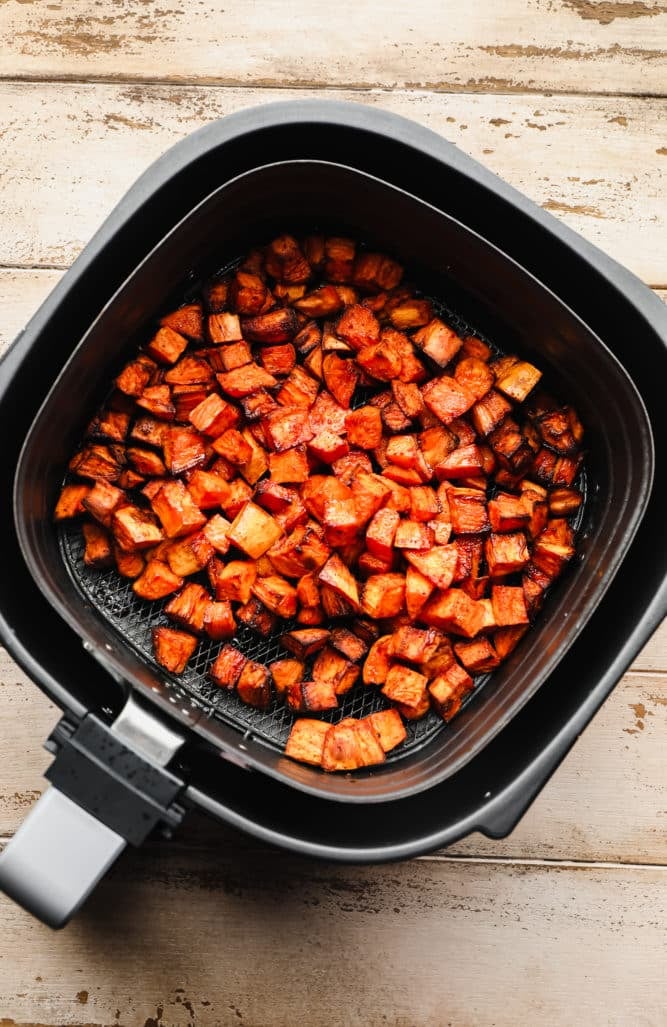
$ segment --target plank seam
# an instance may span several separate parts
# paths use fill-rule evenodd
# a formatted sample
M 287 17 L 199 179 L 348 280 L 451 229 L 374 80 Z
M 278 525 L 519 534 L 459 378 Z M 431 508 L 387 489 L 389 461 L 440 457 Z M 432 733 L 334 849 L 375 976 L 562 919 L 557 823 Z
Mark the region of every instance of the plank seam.
M 643 100 L 667 100 L 667 92 L 594 91 L 551 88 L 531 88 L 524 86 L 509 89 L 506 83 L 498 90 L 481 89 L 472 91 L 466 82 L 466 88 L 436 84 L 389 86 L 380 82 L 360 83 L 329 83 L 324 80 L 300 83 L 260 80 L 253 82 L 231 79 L 222 80 L 204 77 L 197 80 L 186 78 L 181 79 L 143 78 L 118 75 L 83 77 L 79 75 L 4 75 L 0 72 L 0 83 L 6 84 L 138 86 L 169 88 L 236 90 L 252 92 L 271 91 L 310 92 L 372 92 L 469 96 L 541 96 L 580 97 L 606 99 L 621 98 Z

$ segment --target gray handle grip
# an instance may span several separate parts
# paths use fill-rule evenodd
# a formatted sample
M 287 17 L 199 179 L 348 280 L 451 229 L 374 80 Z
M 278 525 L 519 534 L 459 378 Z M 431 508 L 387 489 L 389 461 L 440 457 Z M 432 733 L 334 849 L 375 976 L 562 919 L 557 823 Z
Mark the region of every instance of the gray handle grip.
M 127 844 L 122 837 L 80 807 L 56 788 L 51 787 L 40 798 L 0 857 L 0 890 L 52 928 L 62 928 L 76 912 Z

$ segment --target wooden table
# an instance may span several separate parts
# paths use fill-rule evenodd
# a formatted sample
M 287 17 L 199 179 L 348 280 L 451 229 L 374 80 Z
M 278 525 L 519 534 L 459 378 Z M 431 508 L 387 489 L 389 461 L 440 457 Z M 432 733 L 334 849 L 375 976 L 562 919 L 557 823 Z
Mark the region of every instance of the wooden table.
M 509 1025 L 660 1025 L 666 1023 L 665 925 L 667 878 L 664 733 L 667 720 L 667 629 L 649 643 L 512 836 L 496 843 L 477 835 L 441 853 L 398 866 L 358 869 L 312 864 L 258 845 L 194 816 L 170 844 L 156 842 L 124 856 L 75 922 L 57 936 L 1 898 L 0 1024 L 249 1025 Z M 465 4 L 447 0 L 364 2 L 198 0 L 187 5 L 130 0 L 46 3 L 1 0 L 0 16 L 0 342 L 10 341 L 135 177 L 172 143 L 196 127 L 235 110 L 279 98 L 312 96 L 350 99 L 405 114 L 445 135 L 633 270 L 654 288 L 667 287 L 667 5 L 649 0 L 489 0 Z M 8 840 L 43 789 L 48 756 L 40 748 L 58 713 L 5 655 L 0 653 L 0 841 Z

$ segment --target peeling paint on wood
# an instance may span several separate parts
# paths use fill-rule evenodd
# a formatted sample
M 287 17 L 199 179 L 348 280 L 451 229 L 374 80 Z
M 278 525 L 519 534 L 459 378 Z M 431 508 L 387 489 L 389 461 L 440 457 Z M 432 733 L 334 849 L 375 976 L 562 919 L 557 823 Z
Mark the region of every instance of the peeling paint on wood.
M 283 0 L 266 0 L 260 5 L 222 0 L 197 0 L 192 4 L 167 4 L 158 0 L 98 0 L 93 4 L 21 4 L 11 1 L 0 4 L 0 75 L 7 78 L 34 78 L 181 81 L 255 87 L 419 88 L 452 91 L 588 91 L 647 94 L 666 90 L 667 9 L 663 3 L 577 0 L 533 0 L 527 11 L 525 0 L 462 5 L 456 0 L 414 0 L 409 5 L 395 0 L 337 0 L 295 0 L 286 8 Z M 582 62 L 587 62 L 587 78 L 582 80 Z

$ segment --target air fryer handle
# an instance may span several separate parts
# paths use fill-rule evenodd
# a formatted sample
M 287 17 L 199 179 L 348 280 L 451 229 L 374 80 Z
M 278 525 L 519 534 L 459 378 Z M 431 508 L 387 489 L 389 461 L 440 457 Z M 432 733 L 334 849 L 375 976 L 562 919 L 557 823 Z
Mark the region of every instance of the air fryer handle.
M 503 838 L 509 835 L 525 814 L 569 750 L 574 739 L 563 739 L 544 750 L 540 754 L 529 766 L 504 789 L 491 799 L 481 812 L 477 829 L 490 838 Z
M 0 857 L 0 890 L 50 927 L 59 928 L 65 925 L 78 909 L 127 844 L 126 840 L 82 808 L 55 787 L 51 787 L 40 798 Z

